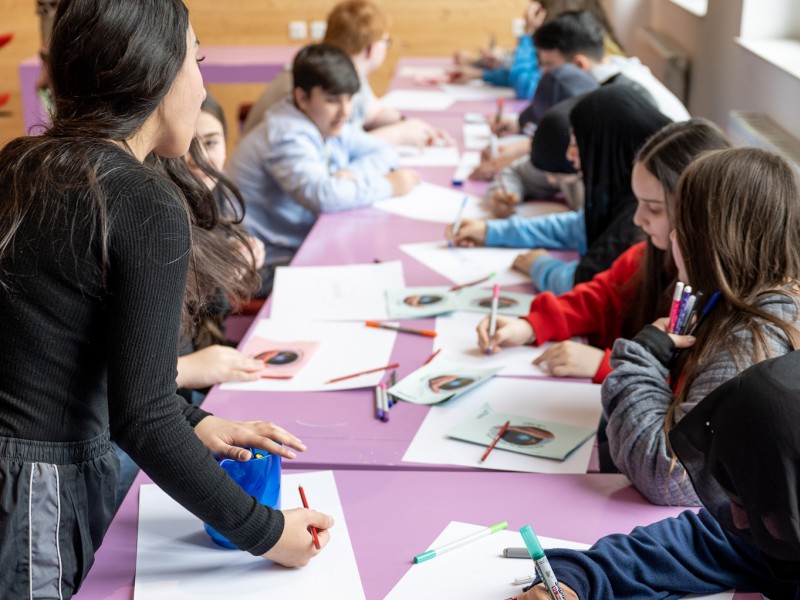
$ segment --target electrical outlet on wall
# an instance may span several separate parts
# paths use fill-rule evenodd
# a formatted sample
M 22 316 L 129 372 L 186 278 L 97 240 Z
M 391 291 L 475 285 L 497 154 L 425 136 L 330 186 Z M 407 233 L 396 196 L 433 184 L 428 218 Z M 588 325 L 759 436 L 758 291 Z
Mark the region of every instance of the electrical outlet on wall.
M 326 21 L 319 20 L 315 20 L 310 22 L 310 34 L 312 39 L 317 40 L 322 40 L 324 37 L 327 29 L 327 25 Z
M 522 37 L 525 33 L 525 19 L 520 17 L 512 19 L 511 28 L 512 34 L 516 37 Z
M 304 21 L 290 21 L 288 25 L 289 40 L 303 40 L 307 38 L 308 34 L 307 23 Z

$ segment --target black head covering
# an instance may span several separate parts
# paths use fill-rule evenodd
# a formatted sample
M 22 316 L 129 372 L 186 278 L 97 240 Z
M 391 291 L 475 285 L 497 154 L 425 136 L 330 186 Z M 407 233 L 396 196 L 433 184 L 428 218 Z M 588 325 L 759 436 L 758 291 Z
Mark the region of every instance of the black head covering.
M 641 238 L 641 233 L 632 220 L 636 207 L 636 201 L 631 188 L 631 177 L 635 153 L 646 139 L 671 121 L 639 94 L 626 86 L 610 85 L 600 88 L 581 99 L 571 112 L 570 120 L 579 151 L 585 190 L 585 216 L 588 253 L 580 260 L 575 277 L 576 283 L 590 279 L 594 274 L 607 268 L 626 249 Z
M 674 450 L 686 469 L 702 502 L 723 527 L 736 535 L 750 540 L 757 546 L 774 578 L 789 583 L 800 583 L 800 350 L 756 364 L 719 387 L 696 406 L 670 431 L 670 440 Z M 734 495 L 746 512 L 749 529 L 737 529 L 732 516 L 730 494 Z
M 523 131 L 528 123 L 539 124 L 545 113 L 552 107 L 567 99 L 594 91 L 600 86 L 590 74 L 571 63 L 567 63 L 547 72 L 542 77 L 538 84 L 531 104 L 522 111 L 519 117 L 520 131 Z
M 570 136 L 570 123 L 569 116 L 576 103 L 580 100 L 580 96 L 567 99 L 554 106 L 542 116 L 533 138 L 531 146 L 531 162 L 539 170 L 554 173 L 576 173 L 574 166 L 566 157 Z

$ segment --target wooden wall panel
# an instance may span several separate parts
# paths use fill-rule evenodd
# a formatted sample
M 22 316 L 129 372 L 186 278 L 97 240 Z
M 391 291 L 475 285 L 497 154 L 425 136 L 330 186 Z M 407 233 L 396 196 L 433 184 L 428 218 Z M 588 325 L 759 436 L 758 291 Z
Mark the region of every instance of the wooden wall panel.
M 449 55 L 457 48 L 476 48 L 486 43 L 490 35 L 495 35 L 500 45 L 512 46 L 511 19 L 521 16 L 529 0 L 378 0 L 390 17 L 393 43 L 385 64 L 370 80 L 377 93 L 383 93 L 393 72 L 396 61 L 402 55 L 430 56 Z M 212 45 L 288 45 L 288 22 L 292 20 L 324 20 L 336 0 L 185 0 L 191 12 L 193 25 L 202 43 Z M 38 48 L 38 24 L 33 0 L 0 0 L 0 32 L 15 31 L 16 39 L 0 51 L 0 91 L 12 92 L 12 101 L 5 107 L 13 114 L 0 116 L 0 145 L 23 132 L 17 66 L 19 61 L 35 53 Z M 240 103 L 254 100 L 263 87 L 256 85 L 216 85 L 211 89 L 221 100 L 231 120 Z

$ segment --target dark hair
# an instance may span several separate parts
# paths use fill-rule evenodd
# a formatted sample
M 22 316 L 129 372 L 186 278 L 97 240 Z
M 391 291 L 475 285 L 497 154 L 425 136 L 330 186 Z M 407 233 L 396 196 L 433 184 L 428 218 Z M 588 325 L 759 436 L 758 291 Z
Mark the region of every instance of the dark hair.
M 201 105 L 201 111 L 210 114 L 222 124 L 223 134 L 227 142 L 227 137 L 228 135 L 225 115 L 222 107 L 213 95 L 206 90 L 206 96 Z
M 532 140 L 531 147 L 531 161 L 534 167 L 545 172 L 569 174 L 577 173 L 574 166 L 565 156 L 570 142 L 570 113 L 582 96 L 575 96 L 560 102 L 545 112 L 541 118 Z
M 332 94 L 346 94 L 353 95 L 359 90 L 360 86 L 358 75 L 349 56 L 342 50 L 329 44 L 312 44 L 301 49 L 294 59 L 292 71 L 294 83 L 294 88 L 300 88 L 310 95 L 313 87 L 321 87 L 324 92 Z
M 89 228 L 90 246 L 100 248 L 100 280 L 105 283 L 109 266 L 109 224 L 107 200 L 101 185 L 108 172 L 105 164 L 120 152 L 116 142 L 127 148 L 126 140 L 134 136 L 164 100 L 183 66 L 187 50 L 188 12 L 181 0 L 142 0 L 119 2 L 99 2 L 95 0 L 61 0 L 55 19 L 48 68 L 51 76 L 55 105 L 51 126 L 41 136 L 17 138 L 0 150 L 0 180 L 4 197 L 0 205 L 0 285 L 7 287 L 5 260 L 13 249 L 21 224 L 34 219 L 43 236 L 57 226 L 72 231 Z M 173 170 L 143 166 L 184 208 L 193 228 L 189 281 L 205 282 L 219 273 L 204 256 L 211 251 L 197 238 L 199 229 L 209 231 L 220 224 L 215 200 L 206 192 L 196 194 L 183 184 L 179 172 L 187 167 L 176 165 Z M 198 310 L 204 299 L 196 291 L 206 283 L 188 286 L 184 316 L 188 317 L 190 304 Z M 241 273 L 229 267 L 221 287 L 236 286 Z M 217 261 L 237 265 L 238 252 L 227 251 L 216 255 Z M 73 210 L 70 197 L 85 199 L 83 212 Z M 79 249 L 70 248 L 76 261 L 86 259 L 76 255 Z
M 694 118 L 687 121 L 669 124 L 647 139 L 637 152 L 634 161 L 643 167 L 658 180 L 664 190 L 667 203 L 666 210 L 672 221 L 671 205 L 680 176 L 691 162 L 706 152 L 730 147 L 730 143 L 716 124 L 701 118 Z M 677 273 L 670 251 L 656 248 L 648 238 L 645 255 L 634 278 L 628 283 L 636 288 L 637 305 L 632 307 L 623 323 L 623 335 L 631 337 L 657 318 L 668 314 Z
M 533 35 L 534 45 L 541 50 L 558 50 L 567 61 L 571 61 L 577 54 L 583 54 L 595 60 L 601 60 L 605 53 L 605 31 L 602 24 L 588 11 L 572 11 L 562 13 L 540 27 Z
M 539 0 L 540 4 L 546 9 L 546 15 L 544 23 L 547 23 L 562 13 L 570 11 L 587 11 L 591 13 L 599 23 L 603 26 L 605 33 L 610 39 L 621 51 L 623 48 L 605 11 L 600 0 Z

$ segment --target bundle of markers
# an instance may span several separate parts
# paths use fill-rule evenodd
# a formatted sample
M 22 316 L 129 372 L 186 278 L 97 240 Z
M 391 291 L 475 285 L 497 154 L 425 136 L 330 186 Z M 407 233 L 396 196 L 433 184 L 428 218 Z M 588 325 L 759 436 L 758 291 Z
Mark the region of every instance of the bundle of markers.
M 693 335 L 719 299 L 721 292 L 715 292 L 700 310 L 703 293 L 692 294 L 692 287 L 676 281 L 669 318 L 668 332 L 680 335 Z M 696 322 L 692 325 L 693 317 L 699 313 Z
M 389 409 L 397 403 L 388 392 L 388 387 L 396 384 L 396 372 L 393 371 L 390 378 L 389 386 L 383 382 L 376 386 L 374 390 L 375 406 L 375 418 L 385 423 L 389 421 Z

